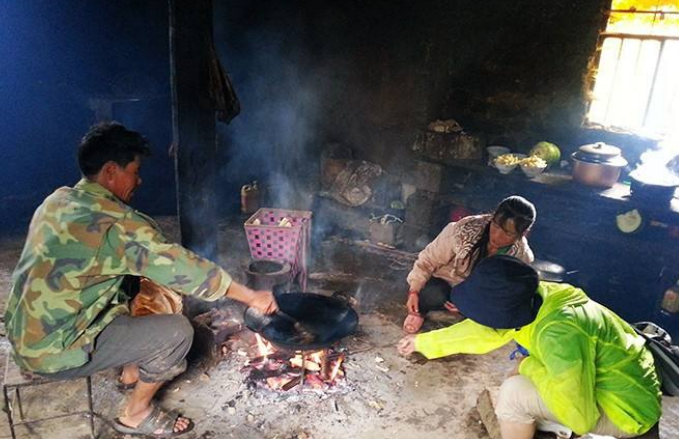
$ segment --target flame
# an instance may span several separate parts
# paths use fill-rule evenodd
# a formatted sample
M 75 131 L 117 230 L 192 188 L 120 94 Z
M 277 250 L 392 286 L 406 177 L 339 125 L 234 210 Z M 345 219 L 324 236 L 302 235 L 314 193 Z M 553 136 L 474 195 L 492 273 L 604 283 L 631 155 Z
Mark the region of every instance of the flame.
M 255 335 L 257 344 L 257 347 L 259 355 L 266 358 L 269 355 L 273 354 L 274 352 L 273 346 L 267 341 L 263 339 L 260 335 L 256 333 Z
M 281 355 L 282 351 L 277 351 L 270 342 L 263 338 L 259 334 L 255 334 L 256 350 L 251 348 L 250 353 L 258 355 L 254 362 L 246 361 L 246 366 L 250 365 L 251 375 L 250 379 L 261 380 L 261 378 L 253 378 L 252 371 L 262 371 L 266 372 L 265 385 L 270 389 L 287 391 L 301 383 L 313 389 L 324 390 L 336 384 L 335 380 L 339 380 L 346 375 L 341 367 L 346 356 L 343 352 L 330 354 L 327 350 L 321 350 L 308 353 L 298 351 L 287 359 Z M 289 366 L 296 368 L 303 368 L 304 377 L 300 379 L 299 371 L 291 370 Z
M 323 354 L 321 351 L 317 351 L 310 354 L 309 357 L 312 361 L 320 365 L 322 364 L 323 360 Z
M 309 371 L 318 371 L 321 369 L 320 364 L 316 362 L 311 360 L 310 358 L 306 358 L 302 361 L 303 355 L 298 354 L 294 357 L 290 358 L 289 362 L 292 366 L 301 368 L 304 364 L 304 368 Z
M 339 371 L 344 358 L 343 356 L 340 356 L 336 361 L 333 366 L 333 367 L 329 376 L 329 381 L 333 381 L 337 375 Z

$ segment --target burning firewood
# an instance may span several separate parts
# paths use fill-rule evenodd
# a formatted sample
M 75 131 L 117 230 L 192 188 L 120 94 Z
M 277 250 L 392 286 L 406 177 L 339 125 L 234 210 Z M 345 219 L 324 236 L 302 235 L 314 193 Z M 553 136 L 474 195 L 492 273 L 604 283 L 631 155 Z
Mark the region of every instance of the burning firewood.
M 310 387 L 314 389 L 322 389 L 326 387 L 326 385 L 324 381 L 317 375 L 310 375 L 306 377 L 306 384 Z
M 303 383 L 303 376 L 301 375 L 297 377 L 296 377 L 292 380 L 283 386 L 282 386 L 281 390 L 287 391 L 293 388 L 299 384 Z
M 250 354 L 240 372 L 248 373 L 247 386 L 260 386 L 279 391 L 288 391 L 298 386 L 303 390 L 317 390 L 325 391 L 339 383 L 345 376 L 342 366 L 346 353 L 342 351 L 335 351 L 330 348 L 312 352 L 293 352 L 275 349 L 273 345 L 256 333 L 255 340 L 249 350 Z
M 276 390 L 280 390 L 289 384 L 294 380 L 298 380 L 298 377 L 293 377 L 286 375 L 281 376 L 277 376 L 269 377 L 266 380 L 267 384 L 271 389 Z
M 305 359 L 304 362 L 304 369 L 310 371 L 321 371 L 321 366 L 317 363 L 311 360 Z M 301 368 L 303 363 L 302 362 L 302 355 L 297 355 L 289 360 L 291 365 Z

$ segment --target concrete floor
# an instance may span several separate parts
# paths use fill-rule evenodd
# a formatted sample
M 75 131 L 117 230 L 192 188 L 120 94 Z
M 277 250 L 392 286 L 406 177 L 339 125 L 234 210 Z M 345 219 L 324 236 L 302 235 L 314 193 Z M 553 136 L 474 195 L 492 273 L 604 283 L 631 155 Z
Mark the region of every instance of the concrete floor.
M 245 375 L 240 371 L 246 358 L 231 351 L 216 366 L 206 367 L 203 362 L 194 363 L 186 373 L 167 385 L 159 396 L 161 405 L 181 411 L 195 421 L 196 429 L 183 437 L 190 439 L 243 438 L 290 439 L 331 438 L 400 439 L 426 437 L 432 439 L 484 439 L 488 437 L 475 409 L 476 399 L 486 386 L 498 386 L 514 364 L 507 358 L 511 349 L 507 347 L 485 356 L 459 356 L 427 362 L 399 357 L 393 344 L 402 336 L 400 325 L 403 315 L 402 303 L 405 293 L 405 276 L 412 263 L 412 256 L 376 249 L 366 244 L 334 240 L 314 249 L 314 262 L 309 290 L 322 293 L 331 293 L 338 290 L 351 291 L 359 301 L 360 324 L 357 333 L 340 343 L 348 352 L 346 366 L 347 381 L 336 393 L 324 394 L 296 389 L 285 393 L 250 389 L 244 382 Z M 75 381 L 23 395 L 28 414 L 75 407 L 84 400 L 82 387 Z M 242 218 L 233 218 L 225 223 L 220 230 L 222 249 L 221 263 L 239 280 L 244 280 L 243 269 L 250 259 L 242 230 Z M 95 410 L 107 419 L 114 418 L 124 395 L 115 388 L 115 371 L 107 371 L 94 376 Z M 60 439 L 87 437 L 86 421 L 80 419 L 52 421 L 21 432 L 21 437 Z M 23 236 L 17 236 L 0 242 L 0 307 L 3 311 L 10 286 L 9 277 L 21 251 Z M 668 399 L 664 403 L 665 414 L 661 422 L 661 438 L 679 438 L 679 402 Z M 99 438 L 122 438 L 102 421 L 97 421 Z M 160 220 L 170 238 L 177 239 L 176 224 L 171 217 Z M 3 329 L 0 339 L 0 364 L 4 365 L 8 347 Z M 0 418 L 0 437 L 9 437 L 6 421 Z M 428 323 L 432 329 L 446 323 L 439 321 Z

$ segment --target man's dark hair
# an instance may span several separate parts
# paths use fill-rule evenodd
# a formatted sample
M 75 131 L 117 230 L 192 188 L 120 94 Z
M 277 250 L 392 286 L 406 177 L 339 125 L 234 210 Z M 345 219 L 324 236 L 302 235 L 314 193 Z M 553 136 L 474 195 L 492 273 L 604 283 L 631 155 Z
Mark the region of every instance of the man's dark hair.
M 82 139 L 78 151 L 78 165 L 83 175 L 89 177 L 96 175 L 107 162 L 113 161 L 123 168 L 138 157 L 149 157 L 151 153 L 148 140 L 144 136 L 137 132 L 129 130 L 118 122 L 102 122 L 91 127 Z

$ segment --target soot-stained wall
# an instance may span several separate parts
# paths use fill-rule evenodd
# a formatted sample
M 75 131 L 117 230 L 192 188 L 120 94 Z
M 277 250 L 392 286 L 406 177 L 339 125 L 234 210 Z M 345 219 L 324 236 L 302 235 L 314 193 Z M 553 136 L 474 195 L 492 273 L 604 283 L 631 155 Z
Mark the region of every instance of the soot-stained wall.
M 215 22 L 218 49 L 243 101 L 243 114 L 229 127 L 223 128 L 222 137 L 232 160 L 223 172 L 229 179 L 242 181 L 274 171 L 286 175 L 303 164 L 307 172 L 312 172 L 322 149 L 337 141 L 353 148 L 357 155 L 388 167 L 407 168 L 412 159 L 410 149 L 415 131 L 435 119 L 455 118 L 467 129 L 484 135 L 489 144 L 501 144 L 524 151 L 540 140 L 552 140 L 568 152 L 592 140 L 609 140 L 631 150 L 632 159 L 638 155 L 636 141 L 580 129 L 587 105 L 585 79 L 590 61 L 595 52 L 598 34 L 605 25 L 608 1 L 583 2 L 565 1 L 494 1 L 478 2 L 469 0 L 381 1 L 312 2 L 303 0 L 270 3 L 238 1 L 217 3 Z

